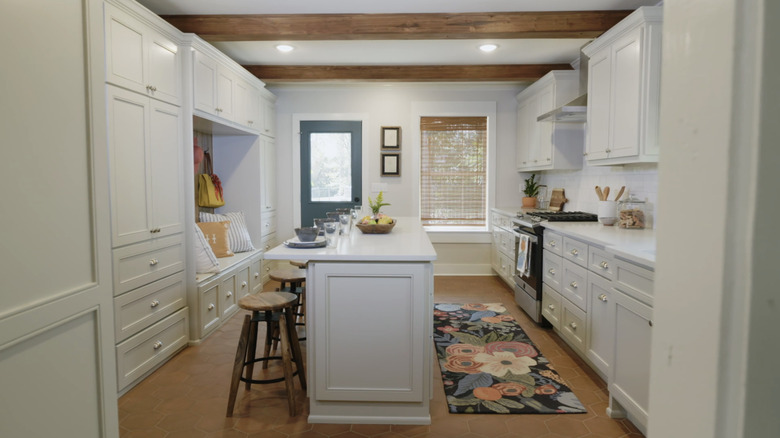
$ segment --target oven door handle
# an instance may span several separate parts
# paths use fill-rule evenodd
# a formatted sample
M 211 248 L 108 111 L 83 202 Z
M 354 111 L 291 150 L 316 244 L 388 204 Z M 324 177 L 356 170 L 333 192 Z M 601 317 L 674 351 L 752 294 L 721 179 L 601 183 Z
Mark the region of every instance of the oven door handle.
M 529 239 L 533 244 L 537 244 L 538 242 L 538 236 L 515 229 L 513 229 L 512 232 L 515 236 L 515 237 L 519 237 L 524 235 L 529 237 Z

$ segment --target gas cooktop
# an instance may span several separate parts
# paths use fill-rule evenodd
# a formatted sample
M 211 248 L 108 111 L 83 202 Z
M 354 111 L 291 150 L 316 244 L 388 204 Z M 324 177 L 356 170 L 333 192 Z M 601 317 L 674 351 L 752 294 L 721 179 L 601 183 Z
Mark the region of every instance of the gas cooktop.
M 594 222 L 598 220 L 597 215 L 592 213 L 577 211 L 561 211 L 557 212 L 549 211 L 534 211 L 532 212 L 523 212 L 516 214 L 520 221 L 525 222 L 529 225 L 535 224 L 544 220 L 552 222 Z

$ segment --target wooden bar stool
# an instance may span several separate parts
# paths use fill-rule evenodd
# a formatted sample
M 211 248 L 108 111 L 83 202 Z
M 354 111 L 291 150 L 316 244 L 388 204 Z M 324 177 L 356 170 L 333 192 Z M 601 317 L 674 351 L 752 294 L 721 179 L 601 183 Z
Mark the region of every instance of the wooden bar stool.
M 251 315 L 245 315 L 234 363 L 227 409 L 227 417 L 232 417 L 238 388 L 241 381 L 246 382 L 246 390 L 250 389 L 252 383 L 261 384 L 285 381 L 288 399 L 290 415 L 295 417 L 295 403 L 293 378 L 297 373 L 302 389 L 306 391 L 306 380 L 302 355 L 294 325 L 293 309 L 298 301 L 297 295 L 286 292 L 265 292 L 242 297 L 237 304 L 240 308 L 251 311 Z M 255 363 L 262 361 L 265 369 L 269 360 L 282 360 L 283 377 L 274 379 L 256 380 L 252 378 Z M 259 322 L 267 322 L 264 358 L 256 358 L 257 336 Z M 281 342 L 281 356 L 269 356 L 272 334 L 277 325 Z M 292 362 L 296 364 L 293 372 Z
M 305 308 L 306 300 L 304 284 L 306 280 L 306 270 L 301 268 L 289 268 L 283 268 L 271 270 L 268 277 L 272 280 L 281 282 L 279 291 L 290 292 L 294 293 L 299 296 L 299 301 L 295 312 L 296 318 L 295 323 L 299 326 L 305 326 Z M 301 337 L 300 340 L 305 340 L 305 337 Z

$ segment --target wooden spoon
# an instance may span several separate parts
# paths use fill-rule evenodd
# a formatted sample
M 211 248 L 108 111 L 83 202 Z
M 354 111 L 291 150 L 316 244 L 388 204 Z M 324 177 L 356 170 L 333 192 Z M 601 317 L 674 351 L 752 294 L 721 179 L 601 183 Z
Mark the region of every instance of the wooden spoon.
M 622 186 L 617 195 L 615 199 L 616 201 L 620 199 L 620 198 L 624 192 L 625 188 L 625 186 Z
M 608 198 L 610 191 L 610 186 L 609 188 L 608 186 L 604 188 L 603 193 L 603 201 L 609 200 L 608 199 Z
M 599 200 L 603 201 L 604 199 L 604 197 L 601 189 L 599 186 L 595 186 L 595 190 L 599 199 Z

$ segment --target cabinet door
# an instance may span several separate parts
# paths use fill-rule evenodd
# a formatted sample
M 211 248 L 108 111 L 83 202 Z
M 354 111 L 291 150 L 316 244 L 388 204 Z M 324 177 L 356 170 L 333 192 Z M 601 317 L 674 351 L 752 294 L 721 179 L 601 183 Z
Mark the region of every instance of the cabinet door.
M 194 108 L 216 116 L 217 100 L 217 90 L 216 86 L 217 78 L 217 62 L 212 58 L 200 52 L 194 51 Z
M 155 237 L 163 236 L 181 232 L 183 228 L 183 202 L 184 198 L 181 151 L 180 108 L 169 104 L 152 100 L 150 114 L 150 166 L 151 182 L 149 196 L 151 200 L 151 221 Z
M 221 313 L 221 318 L 227 317 L 237 310 L 236 275 L 232 275 L 225 279 L 222 280 L 219 291 L 221 302 L 219 306 Z
M 235 84 L 236 114 L 236 122 L 251 129 L 260 129 L 262 121 L 258 120 L 260 111 L 259 106 L 259 97 L 257 91 L 251 84 L 239 79 Z
M 177 44 L 173 42 L 159 33 L 149 30 L 147 41 L 147 52 L 148 58 L 147 68 L 148 84 L 151 88 L 150 96 L 176 105 L 180 105 L 181 83 L 181 77 L 180 58 Z
M 612 115 L 611 136 L 609 158 L 638 155 L 640 146 L 640 114 L 642 106 L 641 98 L 642 56 L 642 38 L 643 28 L 638 28 L 612 44 L 612 87 L 613 93 L 611 99 Z
M 217 93 L 217 115 L 226 119 L 233 121 L 235 121 L 235 102 L 234 89 L 237 79 L 232 71 L 218 64 L 217 73 L 217 81 L 216 85 Z
M 530 151 L 531 146 L 530 139 L 530 112 L 530 102 L 527 100 L 518 104 L 517 113 L 517 138 L 516 163 L 518 170 L 529 167 Z
M 275 141 L 267 138 L 261 138 L 262 146 L 262 181 L 261 194 L 262 212 L 268 212 L 276 210 L 276 154 Z
M 588 305 L 587 314 L 588 326 L 587 357 L 596 368 L 601 372 L 602 376 L 610 376 L 610 367 L 614 353 L 615 325 L 615 306 L 612 289 L 609 281 L 592 272 L 588 272 Z
M 616 290 L 614 295 L 615 301 L 615 350 L 609 387 L 610 396 L 615 398 L 623 408 L 632 413 L 642 425 L 647 425 L 649 390 L 650 362 L 652 328 L 652 308 Z
M 264 134 L 270 137 L 275 137 L 276 127 L 276 115 L 275 102 L 272 100 L 266 98 L 262 98 L 263 135 Z
M 610 115 L 611 109 L 610 105 L 611 95 L 611 57 L 609 48 L 605 48 L 592 56 L 589 61 L 588 82 L 587 127 L 587 156 L 589 160 L 606 158 L 610 143 Z
M 538 140 L 533 146 L 531 150 L 531 161 L 535 167 L 542 166 L 552 166 L 553 141 L 552 140 L 554 123 L 548 122 L 538 122 L 536 119 L 538 116 L 554 109 L 555 104 L 554 97 L 555 85 L 551 84 L 540 91 L 536 98 L 537 102 L 537 109 L 536 114 L 532 116 L 532 121 L 536 126 Z
M 563 271 L 560 294 L 584 311 L 587 309 L 587 270 L 575 264 L 568 260 L 563 260 Z
M 112 242 L 115 247 L 145 240 L 152 236 L 150 219 L 151 201 L 147 196 L 151 182 L 151 174 L 147 171 L 149 167 L 148 126 L 149 99 L 142 95 L 112 86 L 107 86 L 107 102 L 109 147 L 112 232 Z
M 144 37 L 141 25 L 133 19 L 110 5 L 106 4 L 105 14 L 106 74 L 106 81 L 138 92 L 145 93 L 147 84 L 144 79 L 145 54 L 144 47 Z

